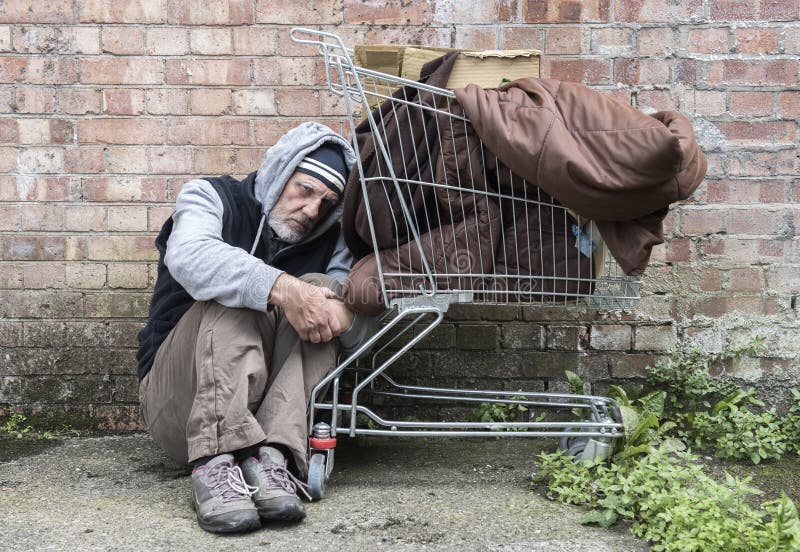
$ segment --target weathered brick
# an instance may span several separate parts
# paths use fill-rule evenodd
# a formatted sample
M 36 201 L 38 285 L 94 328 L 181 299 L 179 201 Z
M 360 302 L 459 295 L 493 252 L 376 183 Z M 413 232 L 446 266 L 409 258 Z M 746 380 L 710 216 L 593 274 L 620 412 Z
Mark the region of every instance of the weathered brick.
M 610 21 L 610 0 L 591 0 L 582 2 L 569 0 L 548 1 L 540 0 L 527 0 L 523 5 L 523 21 L 527 23 L 562 22 L 605 21 Z
M 800 92 L 796 91 L 787 91 L 778 94 L 777 112 L 779 116 L 789 119 L 800 119 Z
M 727 212 L 719 209 L 693 209 L 682 211 L 682 217 L 681 230 L 684 235 L 689 236 L 706 235 L 720 233 L 724 233 L 726 229 L 726 218 Z
M 528 352 L 523 354 L 522 367 L 522 374 L 527 378 L 546 378 L 563 377 L 566 370 L 577 372 L 582 363 L 582 360 L 586 358 L 585 353 L 569 352 L 556 352 L 549 351 L 545 352 Z
M 245 145 L 251 143 L 249 122 L 241 120 L 208 119 L 182 119 L 169 121 L 167 127 L 167 143 L 172 144 L 218 145 L 237 144 Z
M 77 205 L 79 206 L 72 206 L 65 210 L 65 228 L 69 231 L 102 231 L 107 229 L 107 216 L 105 207 Z
M 430 22 L 429 3 L 414 3 L 408 4 L 400 0 L 369 0 L 365 1 L 357 0 L 344 0 L 343 15 L 345 24 L 369 24 L 373 25 L 386 24 L 423 25 Z M 433 22 L 446 24 L 463 23 L 473 24 L 482 23 L 494 23 L 497 17 L 498 7 L 493 0 L 481 0 L 467 4 L 442 2 L 435 4 Z
M 65 281 L 65 264 L 43 263 L 24 264 L 23 271 L 24 287 L 27 289 L 45 289 L 52 288 L 59 289 L 64 287 Z
M 619 350 L 626 351 L 631 348 L 632 330 L 631 326 L 609 324 L 607 325 L 592 325 L 590 335 L 590 344 L 593 349 L 604 350 Z
M 139 146 L 108 146 L 106 149 L 106 164 L 108 172 L 115 173 L 142 174 L 147 172 L 148 168 L 147 150 Z
M 726 27 L 718 28 L 703 28 L 690 30 L 688 34 L 688 42 L 687 44 L 689 53 L 701 53 L 705 54 L 720 53 L 727 53 L 730 49 L 729 40 L 730 32 L 730 28 Z
M 108 209 L 108 227 L 109 231 L 147 231 L 147 208 L 143 206 L 110 206 Z
M 233 104 L 233 112 L 238 115 L 276 115 L 276 104 L 274 91 L 270 89 L 264 90 L 238 90 L 234 92 L 232 96 Z
M 160 230 L 165 221 L 170 218 L 174 211 L 174 207 L 171 205 L 166 206 L 154 206 L 148 207 L 148 230 L 152 232 L 156 232 Z
M 29 147 L 20 152 L 19 157 L 18 170 L 23 173 L 62 173 L 64 169 L 64 152 L 62 148 L 42 147 Z
M 606 27 L 604 28 L 592 30 L 591 37 L 591 53 L 596 54 L 605 55 L 613 57 L 632 54 L 634 49 L 633 39 L 632 41 L 633 33 L 632 29 Z
M 544 327 L 540 325 L 530 324 L 505 324 L 501 326 L 501 344 L 503 348 L 514 349 L 535 349 L 542 350 L 544 347 Z
M 344 6 L 342 0 L 256 0 L 255 17 L 256 23 L 284 24 L 287 20 L 300 25 L 309 24 L 328 24 L 337 25 L 343 23 Z
M 321 82 L 317 73 L 318 58 L 275 58 L 271 57 L 254 60 L 254 84 L 304 85 Z
M 56 29 L 52 27 L 34 26 L 17 26 L 12 29 L 12 46 L 14 51 L 21 53 L 32 53 L 34 54 L 51 52 L 56 49 L 57 35 Z
M 149 172 L 152 174 L 187 174 L 191 172 L 192 166 L 192 151 L 184 147 L 175 147 L 165 146 L 163 147 L 151 147 L 147 148 L 147 156 L 149 164 Z
M 552 27 L 547 30 L 545 49 L 545 53 L 550 55 L 579 54 L 583 51 L 582 27 Z
M 729 143 L 734 144 L 769 143 L 769 144 L 782 143 L 789 144 L 795 142 L 796 130 L 794 123 L 778 121 L 770 122 L 764 122 L 744 121 L 742 122 L 719 122 L 715 123 Z
M 635 330 L 635 341 L 634 350 L 641 351 L 654 351 L 667 352 L 673 349 L 677 346 L 677 338 L 675 328 L 671 326 L 638 326 Z
M 231 29 L 225 28 L 200 28 L 190 30 L 190 47 L 192 53 L 203 55 L 228 55 L 233 52 L 232 35 Z
M 102 173 L 105 169 L 105 165 L 104 152 L 102 147 L 93 147 L 79 146 L 81 147 L 66 148 L 64 161 L 65 165 L 65 171 L 69 173 Z
M 735 116 L 740 117 L 764 117 L 772 115 L 773 94 L 769 92 L 732 91 L 730 94 L 730 113 Z
M 250 85 L 250 64 L 248 59 L 195 60 L 179 60 L 167 59 L 166 64 L 166 83 L 171 84 L 222 85 Z
M 64 207 L 60 205 L 25 205 L 22 209 L 22 218 L 21 229 L 24 231 L 59 231 L 64 229 Z
M 152 144 L 163 143 L 163 129 L 161 120 L 140 118 L 109 118 L 105 119 L 88 119 L 79 121 L 77 131 L 79 143 L 136 144 Z
M 57 94 L 59 107 L 58 112 L 67 114 L 80 115 L 95 113 L 101 112 L 101 95 L 99 90 L 80 88 L 74 88 L 66 89 L 60 88 Z M 52 106 L 49 111 L 52 111 Z
M 237 25 L 254 23 L 253 6 L 252 0 L 168 0 L 167 4 L 168 22 L 183 25 Z M 285 19 L 277 23 L 284 23 L 290 20 L 294 23 L 302 23 L 293 19 Z
M 282 89 L 277 91 L 276 101 L 278 114 L 286 116 L 308 116 L 319 115 L 320 111 L 319 106 L 319 92 L 315 90 L 295 89 Z
M 145 28 L 145 43 L 146 41 L 145 53 L 154 56 L 161 56 L 184 55 L 189 53 L 189 30 L 173 27 L 157 28 Z
M 4 301 L 0 303 L 0 316 L 7 318 L 31 318 L 48 319 L 83 316 L 83 294 L 76 292 L 41 290 L 11 290 L 4 292 Z
M 145 50 L 144 30 L 140 27 L 124 26 L 105 26 L 102 30 L 102 52 L 120 55 L 130 55 L 143 54 Z
M 271 56 L 277 54 L 277 30 L 266 27 L 235 27 L 233 30 L 233 54 L 239 55 Z
M 183 115 L 189 113 L 189 92 L 185 90 L 165 89 L 146 90 L 146 109 L 149 114 L 158 115 L 162 115 L 166 114 L 173 115 Z
M 761 292 L 764 288 L 764 281 L 763 270 L 756 268 L 738 268 L 727 271 L 727 282 L 725 289 L 732 292 Z
M 709 5 L 711 20 L 753 20 L 758 18 L 758 3 L 750 2 L 746 0 L 710 0 Z
M 654 55 L 658 56 L 671 55 L 677 50 L 677 42 L 676 34 L 673 29 L 666 27 L 639 28 L 636 39 L 636 46 L 638 54 L 644 56 L 649 56 Z
M 149 284 L 149 277 L 147 264 L 142 263 L 109 263 L 107 268 L 108 272 L 108 288 L 140 289 L 147 288 Z
M 759 16 L 761 20 L 780 21 L 796 21 L 798 17 L 798 0 L 762 0 L 759 5 Z
M 466 350 L 492 350 L 497 349 L 498 343 L 498 327 L 495 325 L 459 325 L 457 329 L 457 335 L 456 344 L 458 348 Z
M 645 378 L 647 375 L 647 366 L 655 365 L 659 359 L 659 355 L 639 354 L 630 354 L 610 353 L 608 356 L 612 378 Z
M 657 59 L 645 59 L 634 58 L 630 59 L 617 59 L 614 63 L 614 82 L 630 85 L 645 84 L 665 84 L 671 82 L 670 65 L 668 61 Z
M 582 351 L 586 347 L 588 340 L 588 328 L 585 326 L 573 326 L 547 325 L 546 346 L 548 350 Z
M 609 60 L 589 59 L 567 59 L 545 58 L 543 61 L 543 76 L 547 76 L 556 79 L 592 85 L 605 84 L 612 84 L 612 65 Z
M 14 119 L 0 119 L 0 143 L 17 143 L 20 139 L 20 130 L 18 121 Z M 22 120 L 24 126 L 25 120 Z
M 12 50 L 12 26 L 0 26 L 0 52 L 8 52 Z
M 61 24 L 74 22 L 74 0 L 55 0 L 45 3 L 35 3 L 20 1 L 3 2 L 0 6 L 0 22 L 17 24 L 24 23 L 57 23 Z
M 78 68 L 76 60 L 71 58 L 63 57 L 43 56 L 45 57 L 33 57 L 29 59 L 25 79 L 26 82 L 32 84 L 70 84 L 76 82 L 78 77 Z
M 719 84 L 752 85 L 789 85 L 797 83 L 798 67 L 798 61 L 786 59 L 772 60 L 729 60 L 709 62 L 707 69 L 707 82 L 712 85 Z
M 83 289 L 99 289 L 104 287 L 106 282 L 106 265 L 97 263 L 68 263 L 66 266 L 66 281 L 68 286 L 72 288 Z
M 0 205 L 0 230 L 5 232 L 9 231 L 14 232 L 19 231 L 21 223 L 21 210 L 20 206 L 12 205 Z
M 50 143 L 50 128 L 49 121 L 45 119 L 21 119 L 16 126 L 9 128 L 6 124 L 4 129 L 0 128 L 0 139 L 2 138 L 3 130 L 5 130 L 5 134 L 12 134 L 16 140 L 2 140 L 5 141 L 19 141 L 20 144 L 35 144 L 46 145 Z M 17 125 L 19 129 L 18 135 L 16 132 Z
M 536 49 L 541 51 L 545 50 L 545 43 L 544 39 L 545 31 L 542 29 L 537 29 L 530 26 L 524 27 L 505 27 L 500 29 L 500 38 L 499 47 L 503 49 Z M 449 42 L 440 38 L 436 43 L 445 47 L 449 46 Z
M 18 86 L 16 89 L 16 98 L 11 111 L 28 114 L 37 113 L 53 113 L 55 109 L 55 102 L 56 92 L 54 88 Z
M 672 91 L 666 90 L 641 90 L 637 92 L 636 106 L 640 109 L 651 108 L 657 111 L 668 110 L 678 110 L 679 106 L 679 98 L 674 95 Z
M 280 137 L 290 130 L 303 122 L 303 119 L 296 119 L 280 117 L 281 118 L 257 119 L 253 121 L 255 140 L 255 144 L 266 146 L 274 145 Z
M 800 27 L 789 27 L 785 29 L 784 34 L 783 48 L 785 53 L 789 54 L 794 53 L 800 53 Z
M 778 28 L 740 28 L 735 30 L 735 51 L 738 53 L 763 54 L 775 54 L 778 50 Z
M 99 84 L 156 84 L 163 83 L 165 78 L 163 62 L 157 58 L 139 57 L 116 57 L 112 58 L 85 58 L 80 60 L 79 71 L 80 83 Z
M 628 22 L 665 22 L 669 20 L 670 12 L 670 3 L 659 0 L 624 0 L 614 4 L 614 20 Z
M 165 17 L 162 0 L 132 0 L 121 2 L 114 0 L 82 0 L 78 2 L 80 21 L 86 23 L 161 23 L 165 21 Z
M 144 113 L 144 91 L 140 89 L 116 89 L 105 89 L 102 94 L 103 108 L 103 112 L 115 115 L 139 115 Z
M 759 235 L 793 236 L 794 232 L 791 221 L 793 213 L 789 210 L 769 210 L 750 207 L 746 209 L 737 209 L 731 210 L 728 225 L 728 231 L 732 234 L 742 235 L 746 234 Z
M 101 29 L 93 26 L 77 26 L 71 27 L 65 26 L 61 26 L 57 29 L 58 45 L 58 51 L 63 54 L 86 54 L 93 55 L 101 53 L 100 40 L 100 35 Z
M 0 177 L 0 200 L 5 201 L 65 201 L 80 198 L 79 186 L 73 191 L 73 180 L 66 177 L 54 177 L 21 175 L 16 178 L 10 177 Z
M 5 148 L 0 148 L 0 172 L 10 172 L 15 171 L 18 167 L 17 151 L 16 148 L 10 147 Z
M 231 90 L 214 88 L 208 89 L 201 88 L 190 91 L 190 103 L 191 113 L 195 115 L 219 115 L 230 114 L 231 108 Z
M 0 59 L 0 82 L 5 83 L 11 83 L 23 80 L 28 68 L 28 58 L 17 56 L 2 56 Z
M 497 49 L 497 37 L 494 28 L 480 28 L 468 28 L 456 35 L 453 47 L 460 49 L 489 50 Z

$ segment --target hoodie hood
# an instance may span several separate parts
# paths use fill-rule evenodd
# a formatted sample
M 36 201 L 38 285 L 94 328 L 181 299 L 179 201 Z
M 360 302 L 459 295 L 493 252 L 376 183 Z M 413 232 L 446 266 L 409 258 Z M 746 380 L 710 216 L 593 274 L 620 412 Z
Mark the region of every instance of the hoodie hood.
M 280 196 L 288 180 L 304 157 L 324 143 L 329 142 L 341 146 L 349 170 L 353 170 L 356 159 L 352 146 L 347 140 L 324 125 L 314 122 L 306 122 L 292 129 L 279 139 L 267 152 L 256 174 L 254 194 L 256 198 L 262 205 L 262 221 L 268 217 L 271 210 Z M 319 221 L 303 241 L 312 239 L 326 230 L 341 217 L 344 203 L 340 201 L 338 205 L 323 219 Z

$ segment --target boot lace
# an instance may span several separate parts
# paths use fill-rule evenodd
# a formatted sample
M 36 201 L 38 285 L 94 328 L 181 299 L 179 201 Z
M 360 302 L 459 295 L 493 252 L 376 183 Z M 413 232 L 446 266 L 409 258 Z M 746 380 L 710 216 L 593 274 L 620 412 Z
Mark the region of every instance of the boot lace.
M 262 462 L 261 466 L 266 478 L 267 489 L 281 489 L 289 493 L 294 494 L 300 491 L 310 501 L 311 497 L 307 490 L 309 486 L 297 478 L 284 466 L 273 464 L 264 465 Z
M 254 487 L 247 484 L 244 480 L 242 472 L 239 466 L 232 466 L 223 462 L 208 471 L 208 481 L 210 486 L 219 492 L 219 496 L 223 503 L 239 500 L 244 496 L 250 497 L 258 491 L 258 487 Z

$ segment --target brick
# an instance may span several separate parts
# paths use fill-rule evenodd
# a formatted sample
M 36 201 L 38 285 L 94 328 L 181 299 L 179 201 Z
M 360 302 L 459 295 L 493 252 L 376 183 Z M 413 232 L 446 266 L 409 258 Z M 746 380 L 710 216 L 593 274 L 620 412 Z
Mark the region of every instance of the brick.
M 634 350 L 641 351 L 650 351 L 667 352 L 673 349 L 677 346 L 677 338 L 675 328 L 671 326 L 638 326 L 635 330 L 635 343 Z
M 10 231 L 17 232 L 20 228 L 20 224 L 21 210 L 19 206 L 4 205 L 0 205 L 0 231 Z
M 232 33 L 230 29 L 226 28 L 201 28 L 190 30 L 190 48 L 192 53 L 203 55 L 227 55 L 231 54 L 233 50 L 232 41 Z
M 754 85 L 789 85 L 796 84 L 798 72 L 798 61 L 784 59 L 782 60 L 728 60 L 711 62 L 707 70 L 707 82 L 712 85 L 719 84 Z
M 587 326 L 569 326 L 547 325 L 546 346 L 547 350 L 583 351 L 588 344 L 588 338 L 589 332 Z
M 778 21 L 796 21 L 798 18 L 798 0 L 762 0 L 759 5 L 759 18 L 763 20 Z
M 59 231 L 64 229 L 64 207 L 57 205 L 25 205 L 21 210 L 22 217 L 21 228 L 24 231 Z
M 759 202 L 759 183 L 748 180 L 712 180 L 707 182 L 707 201 L 710 203 L 729 203 L 752 204 Z
M 800 92 L 796 91 L 787 91 L 778 94 L 777 110 L 777 114 L 781 117 L 789 119 L 800 119 Z
M 733 269 L 727 272 L 728 280 L 725 289 L 732 292 L 761 292 L 764 288 L 764 278 L 762 270 L 753 268 L 742 268 L 740 269 Z
M 454 47 L 461 49 L 492 50 L 497 48 L 497 37 L 494 28 L 484 28 L 467 28 L 457 34 L 455 38 Z
M 255 119 L 253 123 L 255 139 L 255 144 L 266 146 L 274 145 L 280 137 L 290 130 L 303 122 L 301 119 L 275 118 L 267 119 Z
M 790 228 L 791 212 L 786 210 L 769 210 L 751 207 L 747 209 L 734 209 L 729 212 L 730 220 L 728 224 L 728 232 L 735 235 L 741 234 L 786 236 L 795 234 Z
M 202 119 L 183 119 L 169 121 L 167 127 L 167 143 L 173 144 L 216 145 L 239 144 L 245 145 L 250 143 L 249 121 L 216 119 L 212 120 Z
M 108 288 L 140 289 L 147 288 L 149 284 L 148 272 L 147 265 L 142 263 L 108 263 Z
M 65 210 L 65 229 L 69 231 L 103 231 L 107 230 L 107 221 L 106 208 L 98 206 L 87 206 L 78 205 L 71 206 Z
M 117 146 L 117 147 L 107 147 L 106 162 L 108 172 L 115 173 L 128 173 L 139 174 L 146 173 L 148 169 L 148 163 L 145 149 L 138 146 Z
M 102 147 L 75 147 L 66 149 L 64 161 L 65 165 L 65 171 L 68 173 L 79 173 L 83 174 L 98 173 L 104 172 L 105 168 L 104 152 Z
M 705 269 L 700 273 L 699 284 L 699 288 L 701 291 L 712 292 L 717 292 L 722 290 L 722 275 L 720 271 L 716 269 Z
M 545 50 L 545 44 L 544 37 L 545 31 L 542 29 L 537 29 L 528 27 L 512 27 L 500 29 L 500 38 L 499 47 L 503 49 L 537 49 L 541 51 Z M 445 41 L 443 46 L 449 46 L 449 41 Z
M 276 104 L 274 91 L 270 89 L 264 90 L 238 90 L 233 93 L 233 110 L 236 115 L 276 115 Z
M 345 0 L 343 14 L 345 24 L 364 24 L 377 25 L 381 24 L 394 25 L 398 24 L 409 25 L 424 25 L 430 22 L 429 3 L 408 3 L 401 0 Z M 464 23 L 468 24 L 487 23 L 496 23 L 498 14 L 498 8 L 505 7 L 506 2 L 501 2 L 496 6 L 494 0 L 479 0 L 471 3 L 457 3 L 440 2 L 435 5 L 433 21 L 445 24 Z
M 10 235 L 4 237 L 3 260 L 21 260 L 32 261 L 55 260 L 64 260 L 66 255 L 66 238 L 59 236 Z
M 57 23 L 61 24 L 74 22 L 74 0 L 54 0 L 46 3 L 40 3 L 21 1 L 17 1 L 3 2 L 0 6 L 0 22 L 17 24 L 24 23 Z
M 16 148 L 9 147 L 5 148 L 0 148 L 0 172 L 14 172 L 18 167 L 17 152 Z
M 130 0 L 123 2 L 115 0 L 82 0 L 78 2 L 80 21 L 86 23 L 161 23 L 165 21 L 165 16 L 161 0 Z
M 285 89 L 277 91 L 277 108 L 278 114 L 288 116 L 312 116 L 319 115 L 319 92 L 314 90 L 292 89 Z
M 70 27 L 62 26 L 57 29 L 58 45 L 58 52 L 64 54 L 86 54 L 93 55 L 101 53 L 100 41 L 101 29 L 97 27 L 91 26 Z
M 611 377 L 623 379 L 632 378 L 645 378 L 647 375 L 647 367 L 654 365 L 658 362 L 658 357 L 650 354 L 609 354 L 608 358 L 610 369 Z
M 778 52 L 778 28 L 741 28 L 734 31 L 736 53 L 764 54 L 773 54 Z
M 145 44 L 144 33 L 141 28 L 128 26 L 107 26 L 102 28 L 102 52 L 120 55 L 139 55 L 144 53 L 145 49 L 144 44 Z
M 543 71 L 544 75 L 556 79 L 587 84 L 612 84 L 612 66 L 610 61 L 606 60 L 582 59 L 567 59 L 545 58 L 543 65 L 543 69 L 548 68 L 550 71 Z
M 18 121 L 13 119 L 0 119 L 0 143 L 17 143 L 20 138 L 20 130 Z M 25 120 L 22 120 L 23 124 Z
M 538 0 L 525 0 L 523 4 L 523 21 L 527 23 L 562 22 L 610 21 L 610 0 L 591 0 L 582 2 L 569 0 L 552 1 Z
M 54 318 L 79 317 L 83 316 L 82 293 L 59 291 L 30 290 L 8 291 L 4 302 L 0 303 L 0 316 L 12 318 Z
M 175 202 L 174 188 L 166 178 L 144 178 L 136 177 L 122 178 L 96 177 L 94 178 L 85 178 L 83 184 L 83 196 L 86 201 L 95 202 L 117 202 L 121 203 L 138 202 Z M 127 149 L 131 148 L 108 148 L 112 150 Z
M 317 74 L 317 58 L 263 58 L 254 61 L 254 84 L 281 85 L 307 85 L 321 82 Z
M 19 176 L 16 179 L 12 177 L 0 177 L 0 201 L 65 201 L 79 198 L 79 191 L 73 195 L 71 191 L 71 179 L 63 177 Z
M 671 28 L 665 27 L 656 27 L 654 28 L 643 28 L 638 30 L 636 41 L 636 45 L 638 54 L 644 56 L 649 56 L 653 55 L 658 56 L 670 55 L 676 52 L 676 34 Z
M 740 117 L 764 117 L 772 115 L 773 94 L 769 92 L 754 92 L 732 91 L 730 94 L 730 113 L 735 116 Z
M 249 24 L 254 22 L 253 4 L 252 0 L 168 0 L 167 5 L 168 21 L 173 24 L 188 25 L 236 25 Z M 289 17 L 277 23 L 285 23 L 290 20 L 294 24 L 302 22 Z
M 237 27 L 233 29 L 233 53 L 236 55 L 247 55 L 270 56 L 277 54 L 277 30 L 264 27 Z
M 25 265 L 23 268 L 24 285 L 26 289 L 45 289 L 52 288 L 59 289 L 64 287 L 65 283 L 65 264 L 34 263 Z
M 531 324 L 504 324 L 501 328 L 501 347 L 511 349 L 535 349 L 542 350 L 544 347 L 544 327 L 539 325 Z
M 582 29 L 579 27 L 550 27 L 547 31 L 545 46 L 545 53 L 553 55 L 568 54 L 579 54 L 583 52 L 582 39 Z
M 23 285 L 22 266 L 4 263 L 0 265 L 0 289 L 6 290 L 11 289 L 21 289 Z M 8 324 L 0 322 L 0 345 L 7 345 L 9 344 L 5 337 L 5 333 L 10 329 Z
M 152 115 L 186 115 L 189 111 L 189 92 L 185 90 L 165 89 L 152 89 L 146 91 L 146 112 Z
M 668 61 L 655 59 L 643 59 L 636 58 L 632 59 L 617 59 L 614 63 L 614 81 L 620 83 L 628 85 L 645 84 L 665 84 L 671 82 L 670 69 L 670 65 Z
M 76 82 L 78 77 L 78 68 L 76 60 L 69 57 L 44 56 L 42 57 L 33 57 L 28 60 L 28 65 L 25 78 L 27 84 L 70 84 Z
M 110 206 L 108 209 L 108 231 L 128 232 L 147 231 L 147 208 L 143 206 Z
M 659 0 L 618 0 L 614 6 L 614 20 L 626 22 L 665 22 L 669 20 L 670 12 L 669 8 L 670 3 Z
M 187 174 L 191 172 L 192 166 L 192 151 L 184 147 L 166 147 L 153 147 L 147 148 L 147 156 L 149 163 L 149 172 L 152 174 Z
M 719 122 L 715 123 L 727 141 L 732 144 L 770 143 L 768 144 L 784 143 L 789 144 L 794 142 L 796 134 L 794 123 L 780 121 L 774 122 L 761 122 L 749 121 L 747 122 Z
M 88 256 L 90 260 L 125 261 L 125 260 L 136 261 L 144 261 L 157 259 L 157 252 L 152 245 L 152 237 L 146 236 L 117 236 L 95 236 L 88 244 Z
M 671 90 L 639 90 L 637 93 L 637 101 L 636 105 L 638 109 L 651 108 L 659 111 L 666 110 L 679 110 L 679 99 Z
M 166 64 L 166 79 L 168 84 L 230 85 L 250 85 L 250 65 L 248 60 L 244 59 L 220 60 L 175 60 L 167 59 Z
M 631 326 L 625 325 L 594 325 L 591 327 L 590 338 L 591 348 L 599 350 L 619 350 L 626 351 L 631 348 L 632 330 Z
M 2 56 L 0 59 L 0 82 L 7 83 L 11 83 L 23 80 L 24 77 L 27 71 L 28 63 L 28 59 L 23 57 L 18 57 Z
M 26 26 L 17 26 L 12 29 L 12 46 L 14 51 L 21 53 L 47 53 L 53 51 L 56 47 L 56 29 L 52 27 Z
M 692 209 L 690 210 L 683 210 L 681 228 L 684 235 L 689 236 L 706 235 L 726 232 L 726 211 L 718 209 Z
M 12 27 L 8 26 L 0 26 L 0 52 L 8 52 L 12 50 Z
M 493 350 L 497 348 L 498 344 L 498 327 L 495 325 L 459 325 L 457 329 L 456 346 L 462 350 Z
M 784 39 L 783 46 L 784 52 L 788 54 L 793 53 L 800 53 L 800 27 L 789 27 L 784 30 Z
M 49 142 L 55 144 L 69 144 L 75 142 L 75 136 L 73 123 L 71 121 L 59 119 L 49 119 Z
M 80 82 L 92 84 L 156 84 L 163 83 L 165 79 L 163 62 L 157 58 L 139 57 L 117 57 L 113 58 L 93 58 L 81 59 L 79 68 Z
M 106 283 L 106 265 L 95 263 L 68 263 L 66 266 L 66 282 L 69 287 L 80 289 L 99 289 L 104 287 Z
M 144 91 L 139 89 L 123 89 L 115 88 L 103 90 L 102 95 L 103 112 L 115 115 L 139 115 L 144 113 Z
M 191 113 L 195 115 L 217 115 L 230 114 L 231 110 L 231 90 L 227 89 L 203 89 L 190 90 L 190 105 Z
M 62 148 L 42 147 L 33 147 L 20 150 L 18 168 L 21 173 L 32 173 L 36 174 L 49 173 L 62 173 L 64 169 L 64 152 Z
M 57 92 L 58 106 L 58 112 L 66 114 L 79 115 L 100 113 L 101 109 L 101 96 L 100 91 L 92 89 L 74 88 L 65 89 L 61 88 Z
M 107 119 L 90 119 L 78 121 L 77 135 L 79 143 L 136 144 L 150 144 L 163 143 L 163 129 L 161 120 L 138 118 L 109 118 Z
M 148 55 L 156 56 L 175 55 L 184 55 L 189 53 L 189 30 L 172 27 L 165 28 L 149 28 L 145 29 L 145 42 L 146 44 L 144 52 Z
M 710 0 L 709 4 L 710 15 L 712 20 L 754 20 L 758 18 L 758 3 L 747 1 L 749 0 Z
M 308 24 L 326 24 L 337 25 L 343 23 L 344 6 L 342 0 L 256 0 L 255 23 L 283 24 L 287 21 L 291 21 L 295 24 L 301 25 Z
M 85 316 L 89 318 L 120 318 L 143 317 L 147 316 L 149 304 L 149 294 L 117 292 L 91 293 L 85 293 Z
M 706 54 L 713 53 L 727 53 L 730 51 L 729 42 L 730 29 L 726 26 L 721 28 L 711 28 L 693 29 L 689 31 L 687 45 L 689 53 L 702 53 Z
M 211 174 L 221 174 L 244 175 L 257 169 L 263 157 L 263 150 L 235 148 L 202 148 L 195 152 L 193 169 L 194 173 Z
M 169 205 L 170 206 L 154 206 L 148 207 L 148 231 L 156 232 L 160 230 L 165 222 L 171 217 L 175 210 L 173 206 Z

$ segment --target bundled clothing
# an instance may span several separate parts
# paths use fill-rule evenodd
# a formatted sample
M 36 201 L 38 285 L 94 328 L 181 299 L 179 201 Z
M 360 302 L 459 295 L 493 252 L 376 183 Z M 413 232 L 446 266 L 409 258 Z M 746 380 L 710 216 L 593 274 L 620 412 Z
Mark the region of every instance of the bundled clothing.
M 626 274 L 638 275 L 646 268 L 652 247 L 663 242 L 662 223 L 670 204 L 690 196 L 705 176 L 706 161 L 695 140 L 690 121 L 676 112 L 660 112 L 650 116 L 579 84 L 532 78 L 516 80 L 494 91 L 471 85 L 455 91 L 457 101 L 438 106 L 432 94 L 406 86 L 373 112 L 391 160 L 391 168 L 381 156 L 367 119 L 355 129 L 367 186 L 366 199 L 354 171 L 345 196 L 343 230 L 347 244 L 359 260 L 344 284 L 345 301 L 360 312 L 379 312 L 385 305 L 377 280 L 379 263 L 391 296 L 403 295 L 399 291 L 430 288 L 421 276 L 426 272 L 419 250 L 432 267 L 437 289 L 487 290 L 501 300 L 535 301 L 591 293 L 592 259 L 574 246 L 588 220 L 594 220 L 604 241 Z M 423 67 L 421 82 L 443 88 L 457 53 L 451 52 Z M 419 248 L 398 204 L 403 197 L 420 238 Z M 476 274 L 496 275 L 478 283 L 471 276 Z M 392 183 L 392 173 L 399 179 L 399 189 Z M 520 283 L 534 289 L 519 289 Z

